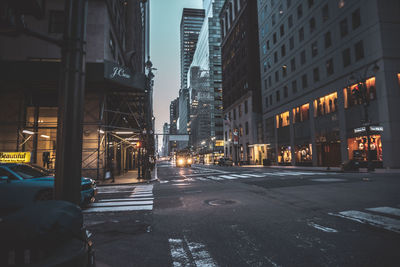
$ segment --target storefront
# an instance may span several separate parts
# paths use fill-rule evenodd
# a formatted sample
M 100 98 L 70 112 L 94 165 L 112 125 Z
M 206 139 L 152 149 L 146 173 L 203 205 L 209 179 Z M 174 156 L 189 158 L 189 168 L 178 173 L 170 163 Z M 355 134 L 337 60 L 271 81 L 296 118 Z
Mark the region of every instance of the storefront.
M 268 145 L 266 144 L 256 144 L 252 145 L 249 145 L 251 158 L 250 159 L 250 164 L 258 165 L 262 165 L 264 159 L 267 159 L 267 155 Z
M 292 160 L 291 146 L 284 146 L 284 145 L 278 147 L 278 164 L 286 165 L 290 165 Z
M 363 167 L 366 167 L 368 159 L 368 138 L 366 134 L 366 127 L 361 127 L 354 129 L 352 137 L 348 138 L 348 155 L 350 160 L 354 160 L 361 163 L 359 164 Z M 381 133 L 383 130 L 383 128 L 379 126 L 370 126 L 370 132 L 369 136 L 370 140 L 370 148 L 369 154 L 373 163 L 375 167 L 383 167 L 383 155 Z
M 312 166 L 312 154 L 313 156 L 312 149 L 312 144 L 308 143 L 306 143 L 299 145 L 295 145 L 295 161 L 296 165 L 307 166 Z
M 316 149 L 317 149 L 316 153 L 318 166 L 325 166 L 327 167 L 340 166 L 341 162 L 341 149 L 340 144 L 339 131 L 330 131 L 332 132 L 317 133 L 316 138 Z

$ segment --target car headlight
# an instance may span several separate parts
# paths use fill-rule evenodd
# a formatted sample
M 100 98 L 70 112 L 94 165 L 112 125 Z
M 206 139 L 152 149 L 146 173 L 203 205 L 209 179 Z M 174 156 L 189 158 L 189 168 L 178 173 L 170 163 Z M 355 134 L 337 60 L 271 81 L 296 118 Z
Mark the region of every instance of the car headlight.
M 178 162 L 178 164 L 183 164 L 184 162 L 184 160 L 183 159 L 179 159 Z
M 188 163 L 191 164 L 192 163 L 192 159 L 188 159 Z

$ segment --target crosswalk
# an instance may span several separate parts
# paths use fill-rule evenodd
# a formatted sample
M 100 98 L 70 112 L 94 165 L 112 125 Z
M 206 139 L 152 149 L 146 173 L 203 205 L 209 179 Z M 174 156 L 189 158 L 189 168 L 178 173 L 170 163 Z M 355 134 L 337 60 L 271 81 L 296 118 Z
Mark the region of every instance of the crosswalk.
M 342 211 L 335 213 L 328 213 L 330 215 L 342 218 L 360 223 L 387 230 L 398 233 L 400 233 L 400 209 L 396 208 L 383 206 L 384 207 L 379 207 L 367 208 L 362 211 L 358 210 L 350 210 Z
M 153 210 L 153 203 L 154 199 L 153 190 L 153 185 L 140 185 L 134 186 L 130 185 L 128 186 L 117 186 L 99 187 L 97 197 L 99 200 L 91 204 L 88 208 L 83 210 L 83 213 L 117 212 L 130 211 L 148 211 Z

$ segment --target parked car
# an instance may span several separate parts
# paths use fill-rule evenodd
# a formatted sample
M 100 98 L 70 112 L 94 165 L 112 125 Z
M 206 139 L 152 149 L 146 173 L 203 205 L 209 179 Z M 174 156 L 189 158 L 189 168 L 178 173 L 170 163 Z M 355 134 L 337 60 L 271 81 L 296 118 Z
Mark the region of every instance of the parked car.
M 41 200 L 48 200 L 53 199 L 54 181 L 54 176 L 32 165 L 16 163 L 0 163 L 0 210 L 14 210 L 25 206 L 30 203 Z M 94 201 L 94 197 L 97 193 L 96 182 L 89 178 L 81 177 L 81 205 Z
M 221 166 L 233 166 L 233 161 L 231 159 L 227 158 L 220 158 L 218 162 L 218 165 Z

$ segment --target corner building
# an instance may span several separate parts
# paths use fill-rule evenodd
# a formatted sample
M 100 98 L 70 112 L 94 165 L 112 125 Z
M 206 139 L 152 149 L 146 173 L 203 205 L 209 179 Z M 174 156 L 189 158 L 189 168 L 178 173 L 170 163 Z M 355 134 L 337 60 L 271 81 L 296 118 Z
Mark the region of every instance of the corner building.
M 282 1 L 258 0 L 260 65 L 262 89 L 262 103 L 264 130 L 264 140 L 268 145 L 267 155 L 269 159 L 279 164 L 325 166 L 337 166 L 353 158 L 366 167 L 368 142 L 366 127 L 369 127 L 371 159 L 376 167 L 400 168 L 400 159 L 397 155 L 400 148 L 400 120 L 397 115 L 400 111 L 400 52 L 398 48 L 400 44 L 400 18 L 398 14 L 400 2 L 395 0 L 381 1 L 374 0 L 324 1 L 309 0 L 305 1 L 286 0 Z M 362 83 L 366 87 L 366 97 L 363 101 L 355 92 Z M 366 110 L 370 120 L 366 122 Z
M 257 1 L 235 0 L 226 0 L 223 6 L 220 14 L 220 18 L 222 38 L 222 76 L 224 128 L 225 156 L 231 158 L 235 163 L 244 162 L 252 164 L 261 164 L 266 157 L 266 152 L 265 145 L 263 145 L 261 113 L 261 95 L 258 40 Z

